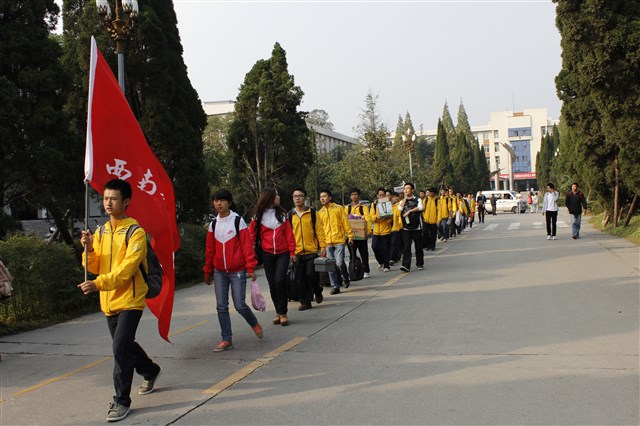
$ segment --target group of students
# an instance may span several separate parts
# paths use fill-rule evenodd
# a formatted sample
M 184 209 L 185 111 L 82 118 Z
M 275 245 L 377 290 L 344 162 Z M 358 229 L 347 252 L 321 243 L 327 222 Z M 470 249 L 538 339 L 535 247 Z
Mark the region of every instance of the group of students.
M 205 251 L 204 282 L 215 287 L 216 309 L 221 331 L 221 339 L 213 348 L 217 353 L 234 347 L 229 308 L 229 292 L 236 311 L 244 318 L 258 338 L 263 338 L 264 331 L 252 310 L 246 303 L 247 276 L 255 281 L 258 262 L 262 263 L 276 314 L 271 323 L 287 327 L 290 280 L 288 276 L 291 265 L 295 265 L 295 291 L 300 302 L 299 311 L 307 310 L 323 302 L 323 290 L 314 262 L 319 257 L 335 258 L 336 270 L 328 273 L 332 295 L 339 294 L 342 287 L 350 288 L 350 275 L 344 260 L 346 251 L 361 258 L 365 277 L 370 276 L 368 238 L 355 238 L 351 225 L 352 221 L 366 221 L 365 228 L 373 231 L 372 246 L 379 270 L 386 272 L 402 258 L 401 271 L 410 272 L 412 259 L 411 244 L 415 246 L 415 264 L 418 270 L 424 269 L 424 250 L 434 250 L 438 235 L 442 242 L 461 232 L 467 224 L 472 225 L 476 205 L 472 195 L 465 197 L 450 190 L 441 192 L 440 197 L 432 187 L 422 198 L 414 194 L 415 185 L 406 183 L 402 194 L 378 188 L 376 200 L 369 206 L 361 203 L 359 189 L 351 190 L 351 203 L 345 206 L 334 203 L 331 190 L 320 191 L 321 208 L 317 210 L 307 206 L 307 191 L 303 188 L 296 188 L 291 195 L 295 207 L 287 212 L 281 205 L 280 195 L 274 188 L 262 191 L 249 224 L 233 210 L 233 194 L 224 188 L 213 193 L 212 202 L 217 215 L 208 226 Z M 113 340 L 114 366 L 113 377 L 115 394 L 107 412 L 107 422 L 121 421 L 130 413 L 132 380 L 135 371 L 144 378 L 137 393 L 144 395 L 151 393 L 162 370 L 135 340 L 138 325 L 145 306 L 145 296 L 148 289 L 143 271 L 148 271 L 146 233 L 126 212 L 132 196 L 131 185 L 124 180 L 114 179 L 106 184 L 103 191 L 103 206 L 110 219 L 95 235 L 88 230 L 82 232 L 81 241 L 86 251 L 87 269 L 98 277 L 77 285 L 84 294 L 100 291 L 100 304 Z M 487 201 L 480 197 L 479 206 Z

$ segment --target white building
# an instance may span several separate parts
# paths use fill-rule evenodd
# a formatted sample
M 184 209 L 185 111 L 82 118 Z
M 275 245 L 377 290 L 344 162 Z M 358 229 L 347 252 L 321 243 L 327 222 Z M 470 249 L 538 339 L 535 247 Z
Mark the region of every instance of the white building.
M 536 176 L 536 156 L 540 149 L 542 137 L 551 132 L 554 124 L 558 124 L 558 120 L 554 120 L 550 117 L 546 108 L 534 108 L 516 112 L 509 110 L 491 113 L 489 124 L 471 127 L 472 132 L 484 150 L 487 163 L 491 172 L 498 171 L 492 179 L 492 188 L 509 188 L 510 154 L 505 144 L 513 150 L 515 157 L 512 164 L 513 180 L 513 189 L 522 190 L 533 187 L 537 187 Z M 424 133 L 429 137 L 436 138 L 437 130 L 431 130 Z
M 347 147 L 359 144 L 356 139 L 317 125 L 307 123 L 308 128 L 314 132 L 315 136 L 315 140 L 318 152 L 329 152 L 337 147 L 342 146 Z M 225 100 L 221 101 L 209 101 L 203 103 L 203 108 L 207 116 L 216 116 L 229 114 L 235 112 L 235 101 L 231 100 Z

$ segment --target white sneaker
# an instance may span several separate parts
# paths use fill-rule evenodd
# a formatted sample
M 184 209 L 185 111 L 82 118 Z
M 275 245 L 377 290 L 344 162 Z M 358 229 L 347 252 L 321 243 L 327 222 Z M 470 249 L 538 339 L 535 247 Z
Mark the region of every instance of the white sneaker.
M 547 240 L 551 240 L 551 236 L 549 235 L 547 235 Z
M 554 236 L 553 235 L 552 240 L 556 240 L 556 237 Z
M 377 269 L 381 271 L 382 269 L 383 271 L 383 265 L 381 264 L 379 264 L 377 268 Z
M 389 272 L 390 270 L 390 268 L 384 268 L 384 272 Z
M 369 278 L 370 276 L 370 274 L 366 272 L 365 271 L 363 278 Z

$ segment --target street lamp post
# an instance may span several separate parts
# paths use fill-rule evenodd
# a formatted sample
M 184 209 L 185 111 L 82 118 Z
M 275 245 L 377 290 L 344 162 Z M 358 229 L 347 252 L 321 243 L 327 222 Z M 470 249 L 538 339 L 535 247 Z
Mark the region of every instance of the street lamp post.
M 124 60 L 124 53 L 127 41 L 134 30 L 138 15 L 138 4 L 137 0 L 115 0 L 115 19 L 112 19 L 112 11 L 108 0 L 96 0 L 96 6 L 99 14 L 102 19 L 105 26 L 116 43 L 116 50 L 118 57 L 118 81 L 123 94 L 125 93 Z
M 414 132 L 413 135 L 410 128 L 408 128 L 406 133 L 408 134 L 404 135 L 403 133 L 402 138 L 403 142 L 408 145 L 409 151 L 409 156 L 410 176 L 411 180 L 413 180 L 412 165 L 412 152 L 413 146 L 416 140 L 416 135 Z

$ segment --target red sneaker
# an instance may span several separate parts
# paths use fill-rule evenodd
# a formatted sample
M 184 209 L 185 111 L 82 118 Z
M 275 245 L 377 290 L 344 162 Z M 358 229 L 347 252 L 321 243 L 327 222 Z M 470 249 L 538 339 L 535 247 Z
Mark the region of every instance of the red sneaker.
M 232 348 L 232 342 L 228 341 L 220 341 L 215 347 L 213 351 L 216 352 L 221 352 Z
M 263 338 L 263 330 L 260 324 L 258 322 L 255 326 L 251 327 L 254 332 L 258 338 Z

